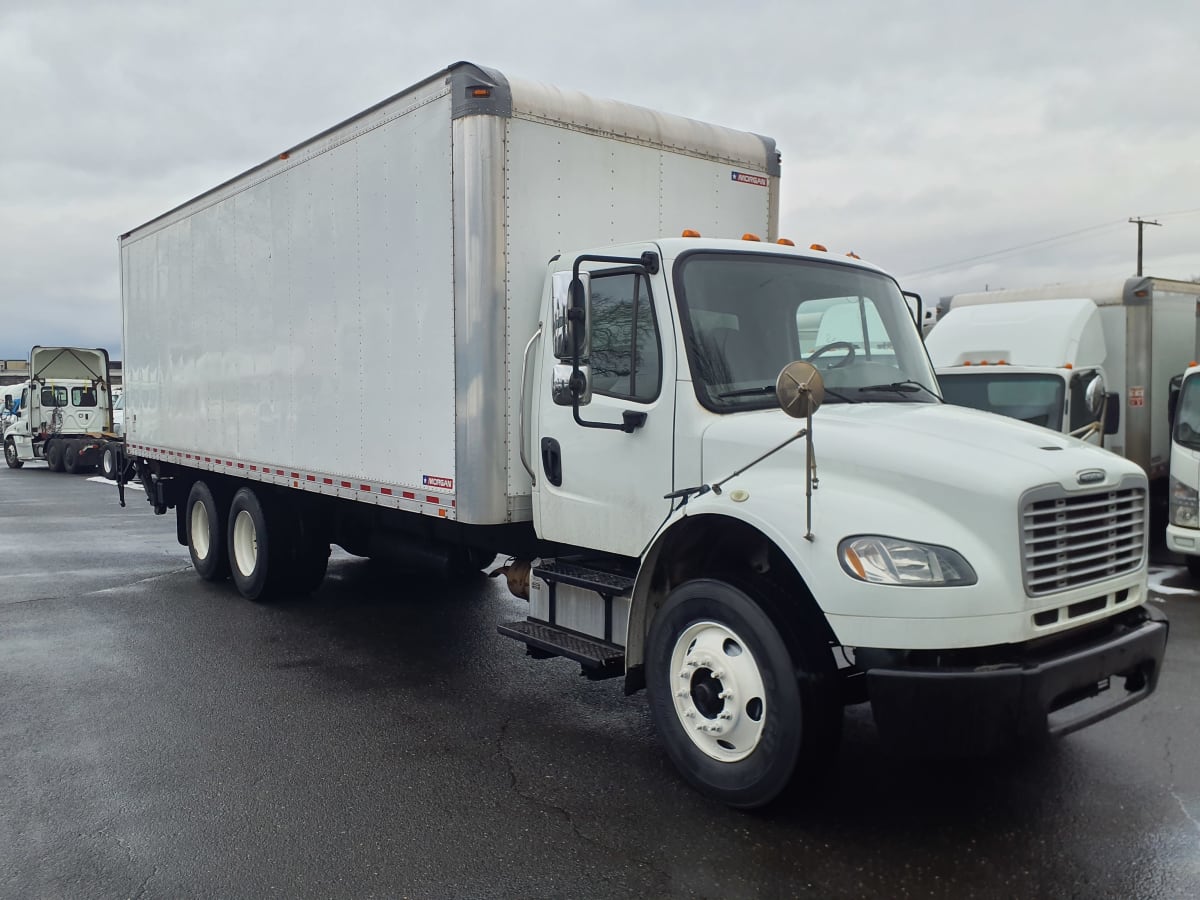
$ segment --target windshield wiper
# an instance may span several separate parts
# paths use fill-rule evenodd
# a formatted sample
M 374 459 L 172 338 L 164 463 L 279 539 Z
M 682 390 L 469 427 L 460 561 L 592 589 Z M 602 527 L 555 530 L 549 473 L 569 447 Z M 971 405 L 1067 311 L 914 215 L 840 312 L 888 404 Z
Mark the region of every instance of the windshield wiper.
M 767 384 L 755 387 L 735 390 L 721 393 L 717 395 L 718 399 L 725 399 L 744 396 L 771 394 L 775 394 L 776 388 L 774 383 Z
M 736 390 L 718 394 L 717 399 L 726 399 L 744 396 L 751 396 L 771 394 L 776 393 L 776 387 L 773 383 L 756 387 Z M 847 403 L 856 403 L 860 401 L 825 387 L 825 394 Z
M 860 392 L 889 392 L 901 394 L 908 394 L 923 391 L 940 400 L 936 394 L 918 382 L 909 380 L 885 384 L 872 385 L 856 388 Z

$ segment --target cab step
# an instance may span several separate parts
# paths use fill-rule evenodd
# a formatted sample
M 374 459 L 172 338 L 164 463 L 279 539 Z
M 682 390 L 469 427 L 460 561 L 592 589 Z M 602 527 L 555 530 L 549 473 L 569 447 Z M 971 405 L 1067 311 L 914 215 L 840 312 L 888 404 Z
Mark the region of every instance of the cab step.
M 528 620 L 497 625 L 499 633 L 524 642 L 527 646 L 527 654 L 538 658 L 561 657 L 573 660 L 580 664 L 584 675 L 591 679 L 602 679 L 623 675 L 625 658 L 621 647 L 543 622 Z
M 618 596 L 631 592 L 634 585 L 634 577 L 606 569 L 594 568 L 579 562 L 557 559 L 545 561 L 533 567 L 533 573 L 549 583 L 557 582 L 590 589 L 606 597 Z

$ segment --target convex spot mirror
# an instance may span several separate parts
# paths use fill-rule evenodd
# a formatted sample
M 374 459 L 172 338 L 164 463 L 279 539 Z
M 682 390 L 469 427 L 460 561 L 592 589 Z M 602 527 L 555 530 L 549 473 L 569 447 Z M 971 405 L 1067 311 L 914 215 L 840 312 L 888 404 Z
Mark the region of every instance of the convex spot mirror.
M 806 418 L 814 413 L 822 404 L 824 397 L 823 377 L 813 364 L 802 361 L 793 361 L 783 368 L 777 378 L 776 387 L 776 398 L 779 405 L 788 415 L 797 418 Z
M 590 356 L 590 275 L 581 271 L 575 288 L 572 292 L 573 275 L 571 271 L 553 272 L 552 281 L 552 324 L 553 350 L 555 357 L 564 362 L 577 359 L 581 363 L 587 362 Z

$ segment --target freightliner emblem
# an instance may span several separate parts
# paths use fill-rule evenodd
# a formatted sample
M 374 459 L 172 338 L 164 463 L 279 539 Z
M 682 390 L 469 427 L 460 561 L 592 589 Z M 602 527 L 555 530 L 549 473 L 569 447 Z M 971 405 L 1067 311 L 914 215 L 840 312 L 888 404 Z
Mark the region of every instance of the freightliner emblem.
M 1105 480 L 1106 474 L 1103 470 L 1095 469 L 1081 471 L 1077 476 L 1077 482 L 1082 485 L 1093 484 L 1101 482 Z

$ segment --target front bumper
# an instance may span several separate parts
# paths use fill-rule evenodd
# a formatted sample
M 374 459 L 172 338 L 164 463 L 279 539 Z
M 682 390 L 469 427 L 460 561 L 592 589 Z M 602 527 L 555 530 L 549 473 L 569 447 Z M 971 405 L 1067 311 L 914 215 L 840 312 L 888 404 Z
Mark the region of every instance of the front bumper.
M 1145 605 L 1109 620 L 1107 627 L 1080 638 L 1009 648 L 1008 653 L 973 665 L 878 667 L 866 670 L 867 692 L 881 738 L 893 747 L 922 756 L 957 756 L 987 754 L 1012 745 L 1066 734 L 1103 719 L 1148 697 L 1155 689 L 1165 653 L 1169 624 L 1163 612 Z
M 1166 548 L 1171 552 L 1189 556 L 1200 555 L 1200 530 L 1192 528 L 1186 528 L 1168 524 L 1166 531 Z

